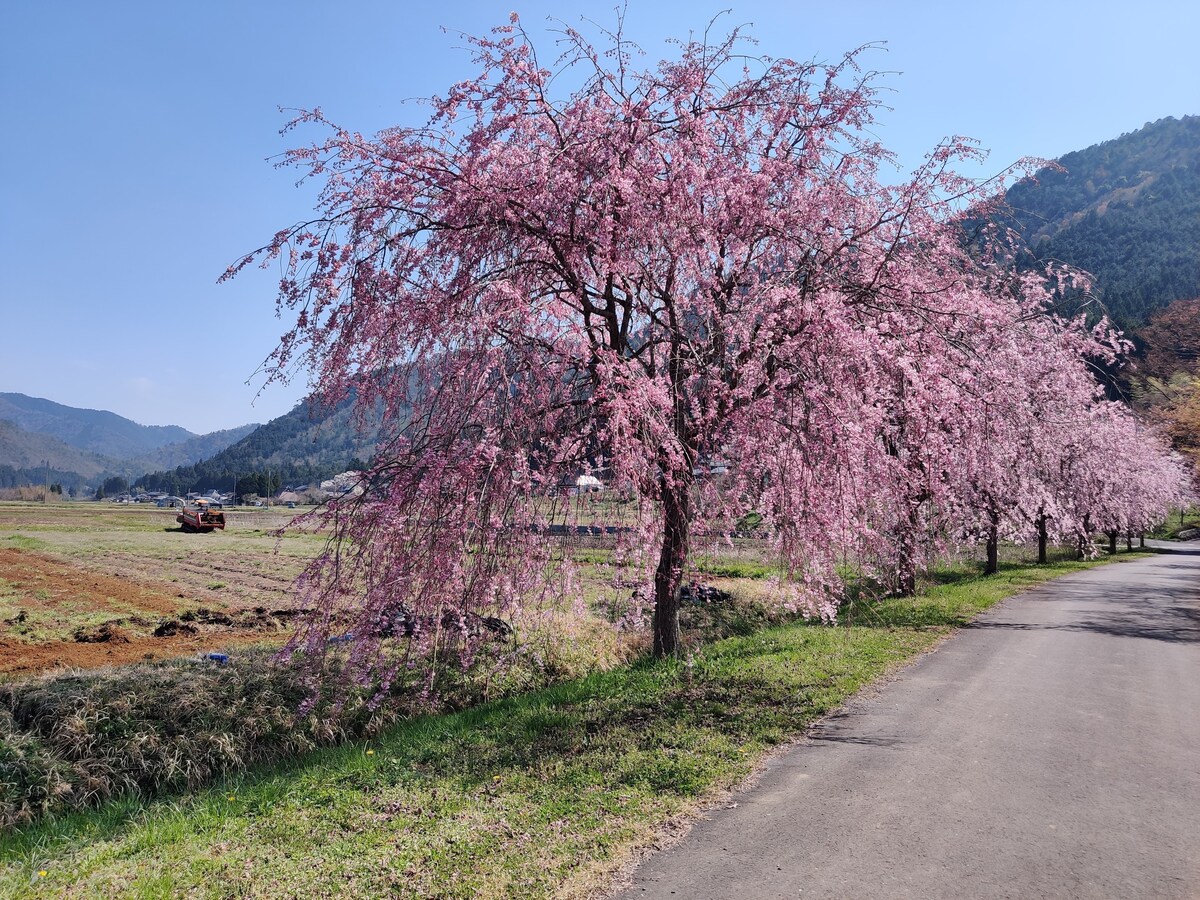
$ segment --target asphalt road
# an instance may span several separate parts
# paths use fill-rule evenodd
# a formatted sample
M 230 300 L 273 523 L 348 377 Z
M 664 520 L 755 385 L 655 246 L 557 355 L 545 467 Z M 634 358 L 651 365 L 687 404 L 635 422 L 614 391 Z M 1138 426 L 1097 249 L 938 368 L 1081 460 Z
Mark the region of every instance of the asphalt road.
M 877 692 L 827 720 L 805 741 L 771 763 L 760 781 L 697 824 L 680 845 L 647 858 L 619 898 L 944 898 L 1007 897 L 1200 898 L 1200 545 L 1181 545 L 1189 549 L 1148 560 L 1114 564 L 1063 578 L 1005 601 Z

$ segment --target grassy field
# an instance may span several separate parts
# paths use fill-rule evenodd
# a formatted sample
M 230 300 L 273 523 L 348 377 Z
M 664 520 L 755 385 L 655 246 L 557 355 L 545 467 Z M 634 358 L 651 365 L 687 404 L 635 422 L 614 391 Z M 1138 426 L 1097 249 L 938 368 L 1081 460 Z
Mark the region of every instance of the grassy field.
M 752 772 L 770 749 L 801 734 L 804 727 L 862 687 L 908 662 L 983 609 L 1029 585 L 1097 563 L 1058 563 L 1044 568 L 1008 562 L 997 577 L 977 577 L 966 567 L 941 573 L 923 596 L 859 605 L 839 628 L 794 624 L 710 643 L 683 662 L 633 665 L 453 715 L 428 717 L 402 724 L 373 741 L 326 750 L 185 795 L 150 801 L 124 800 L 90 813 L 67 816 L 0 837 L 0 895 L 16 897 L 495 897 L 591 897 L 606 891 L 621 868 Z

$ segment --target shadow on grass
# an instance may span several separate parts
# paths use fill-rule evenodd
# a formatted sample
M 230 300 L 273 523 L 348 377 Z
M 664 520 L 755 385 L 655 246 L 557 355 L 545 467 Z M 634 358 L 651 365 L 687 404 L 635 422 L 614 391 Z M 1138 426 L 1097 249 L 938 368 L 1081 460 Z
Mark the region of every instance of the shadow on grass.
M 977 566 L 969 569 L 941 569 L 932 571 L 926 574 L 923 580 L 932 585 L 952 585 L 983 577 L 982 568 Z

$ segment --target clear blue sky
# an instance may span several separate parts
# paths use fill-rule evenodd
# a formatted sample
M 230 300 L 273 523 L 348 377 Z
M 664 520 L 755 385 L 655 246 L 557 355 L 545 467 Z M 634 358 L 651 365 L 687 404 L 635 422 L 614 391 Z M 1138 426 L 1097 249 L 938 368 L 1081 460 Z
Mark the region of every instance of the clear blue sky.
M 363 133 L 419 119 L 422 110 L 402 100 L 434 94 L 473 72 L 458 32 L 484 33 L 515 9 L 548 53 L 548 15 L 576 25 L 582 16 L 611 25 L 615 3 L 477 2 L 448 3 L 215 0 L 190 3 L 71 0 L 3 4 L 0 14 L 0 334 L 0 391 L 17 391 L 74 406 L 108 409 L 145 424 L 178 424 L 198 433 L 271 418 L 286 411 L 306 392 L 304 382 L 259 393 L 254 372 L 285 327 L 274 315 L 274 278 L 255 269 L 231 284 L 215 284 L 225 266 L 310 210 L 313 196 L 266 160 L 304 138 L 278 136 L 286 117 L 276 107 L 322 107 L 331 119 Z M 750 23 L 764 55 L 830 59 L 866 42 L 887 41 L 887 49 L 867 58 L 894 90 L 877 133 L 910 168 L 942 137 L 958 133 L 976 138 L 993 154 L 983 173 L 990 174 L 1027 155 L 1051 158 L 1133 130 L 1158 118 L 1200 113 L 1200 4 L 1189 2 L 845 2 L 673 2 L 630 0 L 625 27 L 653 61 L 670 53 L 663 39 L 702 30 L 712 15 L 732 5 L 723 23 Z

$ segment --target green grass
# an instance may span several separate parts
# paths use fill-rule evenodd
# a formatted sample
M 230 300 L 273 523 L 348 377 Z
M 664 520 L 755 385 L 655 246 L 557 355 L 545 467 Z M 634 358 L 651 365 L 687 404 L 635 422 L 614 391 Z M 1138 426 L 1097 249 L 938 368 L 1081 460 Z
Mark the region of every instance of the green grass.
M 714 577 L 729 578 L 764 579 L 781 575 L 780 566 L 771 565 L 757 560 L 749 560 L 721 557 L 700 558 L 695 565 L 697 573 Z
M 19 534 L 9 534 L 0 539 L 0 546 L 11 548 L 35 551 L 46 549 L 48 545 L 45 541 L 25 535 Z
M 864 685 L 914 658 L 971 617 L 1011 593 L 1096 563 L 1062 563 L 1041 568 L 1008 565 L 994 578 L 950 572 L 920 597 L 854 605 L 845 611 L 850 627 L 785 626 L 710 644 L 685 661 L 635 665 L 460 713 L 409 721 L 373 741 L 321 751 L 193 793 L 152 802 L 122 800 L 98 810 L 50 820 L 0 838 L 0 895 L 16 897 L 319 896 L 521 897 L 580 896 L 597 889 L 671 818 L 682 815 L 747 776 L 767 749 L 791 738 Z

